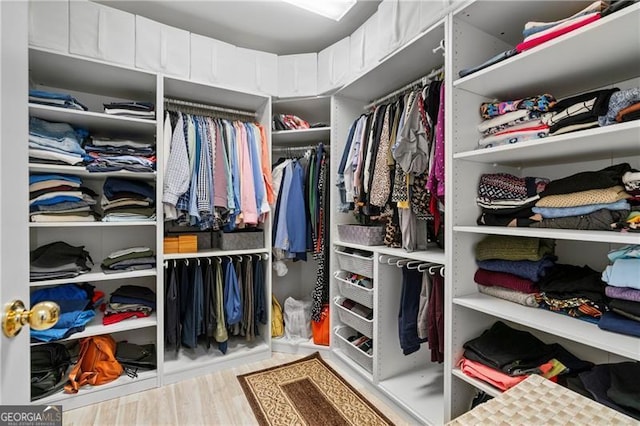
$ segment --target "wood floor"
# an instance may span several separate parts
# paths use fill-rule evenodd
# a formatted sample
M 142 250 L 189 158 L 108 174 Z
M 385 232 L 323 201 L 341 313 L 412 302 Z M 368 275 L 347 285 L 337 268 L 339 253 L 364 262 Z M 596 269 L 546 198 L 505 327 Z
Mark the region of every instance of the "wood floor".
M 120 398 L 65 412 L 63 416 L 63 423 L 70 426 L 83 425 L 224 425 L 256 425 L 256 420 L 235 376 L 242 374 L 296 360 L 304 356 L 273 352 L 271 359 L 226 370 Z M 369 392 L 349 372 L 328 358 L 327 362 L 391 420 L 398 425 L 408 424 L 404 418 Z

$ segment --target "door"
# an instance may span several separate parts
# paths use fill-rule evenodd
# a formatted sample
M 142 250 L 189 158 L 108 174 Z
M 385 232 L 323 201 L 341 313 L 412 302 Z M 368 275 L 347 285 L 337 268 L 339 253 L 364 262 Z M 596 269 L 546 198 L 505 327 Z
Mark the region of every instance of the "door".
M 28 2 L 0 2 L 0 90 L 2 94 L 0 101 L 0 192 L 1 196 L 0 201 L 0 305 L 4 308 L 4 304 L 14 299 L 21 299 L 28 307 L 29 297 L 29 246 L 27 193 L 28 195 L 28 145 L 24 143 L 10 143 L 14 141 L 24 141 L 28 133 L 28 114 L 27 105 L 28 83 Z M 30 401 L 29 372 L 29 334 L 27 328 L 11 340 L 0 333 L 0 404 L 26 404 Z

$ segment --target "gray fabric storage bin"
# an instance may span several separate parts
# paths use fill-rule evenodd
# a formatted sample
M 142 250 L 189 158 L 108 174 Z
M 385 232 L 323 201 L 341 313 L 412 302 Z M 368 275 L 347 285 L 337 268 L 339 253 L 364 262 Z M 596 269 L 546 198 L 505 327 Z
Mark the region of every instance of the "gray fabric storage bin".
M 223 250 L 234 250 L 257 249 L 264 248 L 264 233 L 263 229 L 258 231 L 238 231 L 226 233 L 224 232 L 213 232 L 213 248 L 217 248 Z

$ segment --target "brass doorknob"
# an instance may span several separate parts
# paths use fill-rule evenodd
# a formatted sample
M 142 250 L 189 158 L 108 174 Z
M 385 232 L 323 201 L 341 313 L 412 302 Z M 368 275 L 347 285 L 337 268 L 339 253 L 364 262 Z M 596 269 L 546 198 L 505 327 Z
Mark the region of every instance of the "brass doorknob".
M 14 337 L 19 333 L 23 326 L 29 323 L 30 327 L 36 330 L 43 330 L 51 328 L 58 322 L 60 314 L 60 306 L 54 302 L 48 301 L 40 302 L 33 306 L 31 310 L 27 310 L 21 300 L 15 300 L 6 304 L 2 319 L 2 326 L 4 334 L 8 337 Z

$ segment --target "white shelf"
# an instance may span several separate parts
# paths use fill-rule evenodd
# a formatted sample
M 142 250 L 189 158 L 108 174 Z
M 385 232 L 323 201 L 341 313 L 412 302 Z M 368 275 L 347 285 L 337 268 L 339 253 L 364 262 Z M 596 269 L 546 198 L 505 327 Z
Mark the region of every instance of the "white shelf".
M 32 404 L 41 405 L 53 405 L 62 404 L 65 410 L 103 401 L 108 399 L 117 398 L 125 395 L 139 392 L 157 387 L 157 381 L 158 377 L 157 370 L 143 371 L 145 370 L 138 370 L 138 378 L 132 378 L 123 373 L 119 378 L 111 382 L 97 386 L 91 386 L 87 385 L 80 388 L 77 394 L 67 394 L 62 391 L 53 395 L 32 402 Z
M 462 152 L 454 154 L 452 158 L 482 163 L 494 163 L 515 166 L 570 162 L 605 158 L 620 157 L 627 155 L 638 155 L 640 151 L 640 120 L 627 123 L 624 123 L 582 131 L 508 145 Z
M 541 93 L 551 93 L 557 98 L 598 88 L 639 76 L 640 50 L 640 3 L 624 9 L 548 42 L 460 79 L 454 81 L 454 88 L 463 89 L 489 98 L 504 99 L 516 99 Z M 610 43 L 615 39 L 615 49 Z
M 90 172 L 83 166 L 58 165 L 52 164 L 45 164 L 29 163 L 29 171 L 32 173 L 56 173 L 69 174 L 85 178 L 95 178 L 97 179 L 109 177 L 120 177 L 130 179 L 140 179 L 151 180 L 156 178 L 156 172 L 133 172 L 125 170 L 106 172 Z
M 333 243 L 335 246 L 339 246 L 357 249 L 371 252 L 379 254 L 421 261 L 441 264 L 445 264 L 445 255 L 443 250 L 435 246 L 431 249 L 426 251 L 420 251 L 408 252 L 400 248 L 393 248 L 385 246 L 367 246 L 365 245 L 334 240 Z
M 640 360 L 640 338 L 605 331 L 598 328 L 596 324 L 591 323 L 541 309 L 523 306 L 515 303 L 482 294 L 476 294 L 453 298 L 453 304 L 481 312 L 538 330 L 586 345 L 636 360 Z
M 397 404 L 415 417 L 421 419 L 423 423 L 437 425 L 444 424 L 443 410 L 444 400 L 444 364 L 428 363 L 424 365 L 402 373 L 388 379 L 379 381 L 378 387 Z
M 331 127 L 324 127 L 322 128 L 315 128 L 296 130 L 272 131 L 272 143 L 275 145 L 288 145 L 308 143 L 328 142 L 330 139 Z
M 104 222 L 100 221 L 88 222 L 29 222 L 29 228 L 55 228 L 78 227 L 113 227 L 136 226 L 155 226 L 157 221 L 142 221 L 120 222 Z
M 106 274 L 100 269 L 100 265 L 96 265 L 91 272 L 85 273 L 73 278 L 59 279 L 39 281 L 31 281 L 30 284 L 31 287 L 56 285 L 70 283 L 96 282 L 114 280 L 120 280 L 132 278 L 156 276 L 157 273 L 155 268 L 151 269 L 132 271 L 127 271 L 116 273 Z
M 97 312 L 95 317 L 87 324 L 82 332 L 75 333 L 65 339 L 56 340 L 56 342 L 70 341 L 92 336 L 108 334 L 157 326 L 157 317 L 154 311 L 149 317 L 135 318 L 128 319 L 114 324 L 107 325 L 103 325 L 103 312 Z M 33 342 L 32 346 L 47 343 L 45 342 Z
M 268 253 L 269 250 L 266 248 L 260 248 L 256 249 L 227 250 L 213 249 L 204 251 L 200 251 L 192 253 L 180 253 L 164 254 L 164 260 L 181 259 L 187 259 L 209 257 L 229 256 L 238 255 L 242 255 L 264 253 Z
M 487 383 L 477 379 L 470 377 L 463 373 L 460 369 L 456 367 L 452 371 L 452 375 L 457 377 L 473 386 L 474 387 L 484 392 L 493 397 L 499 397 L 502 393 L 500 390 Z
M 29 73 L 30 79 L 33 83 L 55 88 L 71 90 L 105 96 L 111 98 L 156 102 L 156 75 L 150 72 L 116 65 L 69 54 L 63 54 L 39 48 L 29 47 Z
M 612 231 L 589 231 L 569 229 L 528 228 L 523 227 L 521 228 L 486 226 L 453 226 L 454 232 L 464 232 L 469 233 L 514 236 L 545 238 L 563 240 L 584 241 L 623 244 L 640 244 L 640 233 L 624 233 Z
M 272 110 L 273 114 L 294 114 L 304 120 L 311 124 L 318 123 L 330 123 L 331 100 L 331 96 L 317 96 L 313 97 L 303 97 L 283 99 L 272 99 Z
M 279 338 L 272 338 L 271 343 L 271 348 L 273 352 L 292 353 L 312 353 L 317 351 L 321 352 L 330 351 L 331 347 L 327 346 L 314 344 L 313 339 L 289 339 L 284 336 Z
M 441 51 L 431 52 L 434 48 L 438 46 L 444 37 L 444 20 L 440 20 L 408 43 L 383 59 L 371 69 L 360 75 L 337 91 L 338 95 L 366 101 L 371 101 L 386 95 L 415 80 L 425 76 L 433 69 L 443 66 L 444 58 Z
M 51 122 L 57 122 L 68 123 L 76 127 L 86 128 L 91 135 L 100 134 L 105 134 L 111 137 L 115 137 L 119 135 L 144 136 L 153 141 L 155 140 L 156 120 L 125 117 L 106 114 L 102 113 L 61 108 L 52 106 L 29 103 L 29 115 Z

